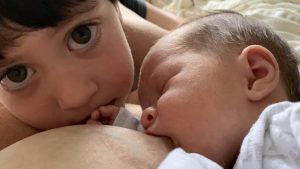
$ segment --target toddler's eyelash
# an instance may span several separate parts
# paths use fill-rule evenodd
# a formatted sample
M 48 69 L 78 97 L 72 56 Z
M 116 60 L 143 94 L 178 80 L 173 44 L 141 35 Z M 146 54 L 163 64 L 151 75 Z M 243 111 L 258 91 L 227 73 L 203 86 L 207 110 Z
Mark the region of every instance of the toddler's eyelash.
M 68 43 L 68 39 L 70 38 L 72 32 L 77 28 L 83 26 L 96 26 L 96 31 L 97 29 L 96 36 L 94 42 L 92 42 L 88 48 L 91 49 L 93 49 L 98 46 L 100 40 L 102 36 L 102 34 L 101 23 L 97 21 L 88 21 L 86 22 L 85 22 L 78 24 L 71 29 L 67 34 L 67 35 L 64 40 L 66 44 Z
M 0 71 L 0 84 L 3 79 L 7 74 L 8 70 L 12 68 L 13 67 L 15 66 L 10 66 L 1 70 Z
M 6 75 L 7 70 L 6 72 L 6 70 L 0 73 L 0 85 L 1 83 L 1 82 Z
M 8 70 L 17 65 L 19 64 L 9 63 L 7 64 L 4 65 L 6 66 L 1 66 L 0 69 L 0 82 L 6 75 Z
M 91 44 L 89 48 L 92 49 L 96 48 L 100 42 L 102 36 L 101 25 L 100 23 L 91 23 L 86 26 L 96 26 L 97 33 L 95 39 L 95 41 Z

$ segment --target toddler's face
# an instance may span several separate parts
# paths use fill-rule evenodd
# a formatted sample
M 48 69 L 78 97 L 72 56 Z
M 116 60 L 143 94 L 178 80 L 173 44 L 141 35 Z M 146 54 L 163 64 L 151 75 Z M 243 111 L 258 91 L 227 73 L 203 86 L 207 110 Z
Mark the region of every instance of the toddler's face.
M 239 126 L 243 125 L 243 118 L 240 118 L 241 112 L 245 106 L 243 88 L 244 80 L 240 74 L 240 69 L 234 56 L 226 61 L 204 51 L 188 50 L 182 53 L 176 52 L 172 44 L 178 40 L 178 36 L 185 33 L 180 29 L 164 37 L 155 44 L 147 55 L 143 63 L 140 76 L 139 91 L 140 102 L 143 109 L 142 124 L 146 129 L 146 133 L 154 135 L 170 137 L 177 145 L 191 152 L 197 152 L 210 157 L 213 149 L 218 149 L 219 144 L 234 143 L 229 141 L 239 136 L 240 130 Z
M 94 110 L 101 105 L 112 104 L 118 106 L 122 106 L 131 88 L 133 79 L 133 63 L 129 48 L 121 26 L 118 14 L 114 5 L 108 1 L 100 1 L 97 7 L 90 11 L 79 15 L 63 23 L 56 27 L 44 29 L 28 33 L 17 41 L 21 44 L 7 51 L 6 56 L 2 61 L 10 63 L 1 69 L 1 87 L 0 91 L 1 101 L 16 117 L 33 126 L 42 129 L 46 129 L 80 123 L 87 119 Z

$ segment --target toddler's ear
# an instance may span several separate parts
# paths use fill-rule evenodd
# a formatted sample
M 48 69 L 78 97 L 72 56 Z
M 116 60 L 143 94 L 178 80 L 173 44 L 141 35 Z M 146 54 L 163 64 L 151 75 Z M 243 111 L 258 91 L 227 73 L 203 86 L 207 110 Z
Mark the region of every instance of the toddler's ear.
M 277 62 L 275 58 L 271 52 L 267 49 L 261 46 L 257 45 L 252 45 L 245 48 L 244 49 L 239 57 L 241 60 L 245 71 L 248 84 L 247 92 L 247 96 L 249 100 L 254 101 L 258 101 L 269 95 L 273 91 L 274 91 L 279 82 L 279 67 Z

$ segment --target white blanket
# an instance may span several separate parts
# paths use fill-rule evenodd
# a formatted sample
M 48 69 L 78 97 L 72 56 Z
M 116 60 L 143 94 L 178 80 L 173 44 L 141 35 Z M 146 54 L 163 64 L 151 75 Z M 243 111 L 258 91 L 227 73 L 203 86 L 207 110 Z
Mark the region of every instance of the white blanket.
M 240 153 L 233 169 L 295 169 L 300 168 L 300 102 L 298 103 L 283 102 L 281 103 L 275 104 L 268 107 L 264 110 L 259 118 L 245 138 L 242 144 Z M 178 148 L 171 152 L 161 164 L 160 169 L 178 169 L 182 168 L 195 169 L 220 169 L 221 167 L 212 161 L 198 154 L 184 152 L 182 149 Z
M 264 168 L 269 169 L 295 169 L 300 168 L 300 102 L 297 103 L 284 102 L 276 104 L 269 107 L 264 111 L 258 120 L 254 125 L 244 140 L 241 149 L 238 159 L 234 168 L 237 169 L 260 169 Z
M 257 18 L 263 21 L 269 25 L 280 35 L 285 39 L 286 39 L 290 46 L 295 49 L 298 57 L 300 60 L 300 0 L 147 0 L 157 6 L 165 10 L 180 16 L 187 18 L 200 14 L 204 10 L 211 10 L 220 9 L 233 10 L 241 13 L 247 15 Z

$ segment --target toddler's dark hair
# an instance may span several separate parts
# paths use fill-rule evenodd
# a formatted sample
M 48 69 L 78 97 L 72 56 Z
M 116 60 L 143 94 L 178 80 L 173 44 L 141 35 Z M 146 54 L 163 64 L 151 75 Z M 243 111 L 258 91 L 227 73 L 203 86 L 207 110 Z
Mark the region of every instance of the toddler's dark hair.
M 86 12 L 90 10 L 96 6 L 100 2 L 97 0 L 0 0 L 0 57 L 3 57 L 3 53 L 7 47 L 15 46 L 14 42 L 17 38 L 21 37 L 24 33 L 48 27 L 52 27 L 56 26 L 61 22 L 81 13 Z M 110 0 L 113 4 L 117 2 L 117 0 Z

